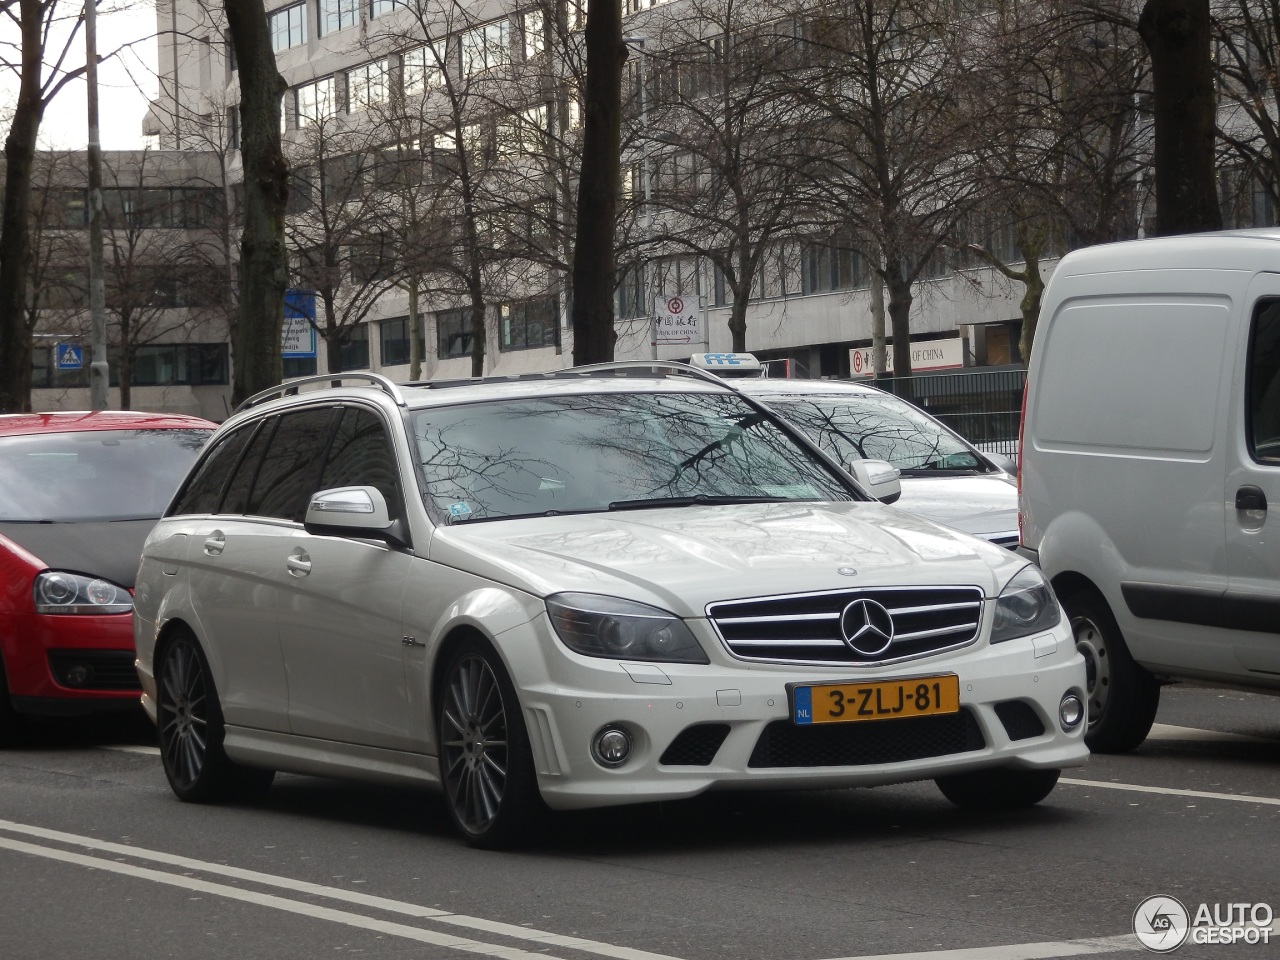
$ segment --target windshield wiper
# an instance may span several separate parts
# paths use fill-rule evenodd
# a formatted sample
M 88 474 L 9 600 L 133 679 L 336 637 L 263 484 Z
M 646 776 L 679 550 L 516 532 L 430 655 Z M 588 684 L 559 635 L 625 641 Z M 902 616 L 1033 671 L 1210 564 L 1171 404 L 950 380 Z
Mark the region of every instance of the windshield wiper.
M 790 502 L 792 498 L 769 496 L 716 496 L 700 494 L 694 496 L 640 499 L 616 501 L 610 503 L 608 509 L 612 511 L 688 506 Z

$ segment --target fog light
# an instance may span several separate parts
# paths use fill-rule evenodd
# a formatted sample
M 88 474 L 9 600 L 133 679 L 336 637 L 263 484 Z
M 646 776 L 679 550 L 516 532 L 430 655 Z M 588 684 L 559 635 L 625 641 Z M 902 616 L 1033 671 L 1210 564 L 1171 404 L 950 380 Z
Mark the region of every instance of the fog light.
M 619 726 L 611 725 L 603 728 L 595 734 L 592 745 L 593 755 L 597 762 L 606 767 L 617 767 L 626 762 L 630 755 L 632 748 L 631 738 L 625 729 Z
M 93 668 L 85 664 L 75 664 L 67 670 L 66 677 L 66 685 L 72 687 L 83 687 L 90 681 L 93 675 Z
M 1077 694 L 1072 692 L 1065 694 L 1060 703 L 1059 711 L 1060 723 L 1064 731 L 1070 731 L 1079 725 L 1084 717 L 1084 707 L 1081 697 Z

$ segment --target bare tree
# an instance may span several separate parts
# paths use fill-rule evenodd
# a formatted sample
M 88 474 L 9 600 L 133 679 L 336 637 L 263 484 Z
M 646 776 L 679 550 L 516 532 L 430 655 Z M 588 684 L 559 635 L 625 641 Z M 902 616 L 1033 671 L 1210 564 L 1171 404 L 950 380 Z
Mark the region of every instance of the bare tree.
M 3 213 L 0 222 L 0 412 L 19 412 L 30 408 L 32 332 L 26 321 L 26 288 L 32 265 L 30 222 L 32 172 L 41 120 L 49 103 L 65 85 L 83 74 L 84 66 L 68 69 L 66 63 L 80 26 L 81 8 L 54 0 L 2 0 L 0 14 L 19 27 L 20 41 L 15 49 L 5 49 L 4 66 L 18 75 L 19 88 L 5 147 L 5 180 Z M 57 29 L 70 23 L 61 39 Z
M 1212 7 L 1214 37 L 1217 47 L 1216 66 L 1220 82 L 1218 88 L 1226 109 L 1221 111 L 1218 133 L 1225 163 L 1242 167 L 1248 182 L 1256 185 L 1268 199 L 1273 222 L 1280 223 L 1280 115 L 1276 112 L 1280 99 L 1280 3 L 1275 0 L 1217 0 Z M 1258 218 L 1262 211 L 1251 212 L 1250 220 Z
M 573 254 L 573 290 L 572 323 L 574 335 L 573 359 L 576 364 L 613 360 L 616 335 L 614 324 L 614 295 L 616 279 L 615 239 L 620 172 L 622 72 L 628 53 L 622 37 L 620 0 L 588 0 L 585 34 L 586 78 L 583 92 L 585 118 Z
M 638 121 L 633 134 L 641 143 L 640 190 L 630 190 L 648 235 L 640 238 L 652 251 L 686 251 L 715 266 L 732 301 L 728 323 L 734 351 L 746 350 L 747 308 L 769 256 L 783 238 L 804 234 L 814 221 L 805 204 L 796 200 L 809 173 L 805 127 L 811 105 L 794 96 L 783 81 L 785 67 L 795 60 L 793 20 L 775 21 L 764 8 L 734 0 L 694 0 L 677 15 L 663 18 L 658 49 L 646 52 L 650 68 L 633 75 L 647 78 L 646 90 L 633 89 L 631 113 Z
M 826 202 L 877 257 L 876 268 L 889 295 L 887 308 L 893 341 L 893 366 L 896 377 L 911 373 L 910 324 L 912 288 L 975 197 L 975 117 L 963 65 L 965 4 L 942 0 L 818 0 L 798 26 L 805 63 L 791 72 L 796 96 L 816 107 L 818 116 L 807 125 L 816 168 L 811 188 L 815 203 Z
M 236 404 L 258 391 L 278 383 L 281 378 L 281 333 L 288 268 L 285 238 L 285 222 L 288 191 L 288 168 L 281 146 L 281 99 L 287 87 L 277 68 L 263 0 L 224 0 L 224 7 L 238 67 L 241 98 L 238 109 L 245 197 L 239 261 L 240 293 L 240 316 L 233 333 L 234 380 L 231 400 Z
M 1139 31 L 1151 55 L 1153 76 L 1153 109 L 1155 129 L 1156 233 L 1173 234 L 1220 229 L 1222 224 L 1214 168 L 1216 121 L 1215 83 L 1212 66 L 1210 0 L 1146 0 L 1139 21 Z

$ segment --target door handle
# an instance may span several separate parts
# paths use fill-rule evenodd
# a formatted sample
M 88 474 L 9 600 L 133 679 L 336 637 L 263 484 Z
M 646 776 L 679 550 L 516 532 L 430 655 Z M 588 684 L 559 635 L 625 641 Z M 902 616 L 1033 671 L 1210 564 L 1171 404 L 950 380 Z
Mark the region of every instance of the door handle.
M 204 553 L 210 556 L 217 556 L 221 554 L 225 547 L 225 538 L 221 531 L 215 531 L 212 535 L 205 539 L 204 544 Z
M 311 571 L 312 565 L 309 556 L 303 552 L 299 552 L 288 557 L 286 561 L 286 565 L 289 572 L 292 576 L 299 577 L 306 577 Z
M 1266 512 L 1267 508 L 1267 500 L 1264 491 L 1259 487 L 1252 485 L 1244 485 L 1239 488 L 1236 494 L 1235 505 L 1237 510 Z

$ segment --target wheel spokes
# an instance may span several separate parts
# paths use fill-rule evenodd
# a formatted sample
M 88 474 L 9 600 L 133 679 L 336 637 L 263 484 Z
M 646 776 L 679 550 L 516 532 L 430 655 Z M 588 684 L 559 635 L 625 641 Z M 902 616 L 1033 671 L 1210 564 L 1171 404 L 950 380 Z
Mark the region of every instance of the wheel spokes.
M 448 682 L 446 703 L 441 712 L 442 777 L 449 800 L 458 819 L 469 830 L 480 833 L 499 815 L 507 783 L 507 749 L 505 712 L 500 688 L 492 669 L 482 658 L 473 656 L 458 661 Z

